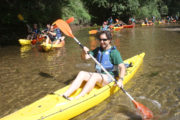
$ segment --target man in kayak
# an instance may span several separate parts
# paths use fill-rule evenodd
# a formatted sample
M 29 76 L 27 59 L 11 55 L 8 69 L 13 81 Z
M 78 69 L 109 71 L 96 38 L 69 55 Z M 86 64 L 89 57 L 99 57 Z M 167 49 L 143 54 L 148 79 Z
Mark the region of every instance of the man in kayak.
M 56 27 L 52 25 L 51 27 L 50 25 L 50 30 L 46 33 L 49 34 L 45 37 L 47 37 L 46 40 L 46 44 L 51 43 L 55 44 L 59 44 L 62 40 L 64 40 L 65 37 L 64 36 L 63 37 L 59 28 L 53 28 Z
M 111 16 L 109 19 L 108 17 L 108 25 L 109 25 L 113 24 L 113 20 Z
M 51 27 L 51 25 L 49 24 L 47 24 L 45 29 L 41 31 L 44 35 L 45 34 L 49 32 Z
M 33 29 L 29 29 L 28 27 L 29 36 L 28 34 L 27 38 L 29 40 L 37 39 L 37 37 L 40 33 L 40 31 L 37 26 L 37 24 L 33 24 Z
M 144 21 L 145 24 L 149 24 L 147 16 Z
M 104 21 L 102 27 L 101 26 L 100 31 L 108 31 L 109 29 L 106 21 Z
M 122 59 L 120 54 L 118 50 L 117 50 L 115 46 L 111 46 L 112 37 L 110 31 L 101 31 L 97 36 L 100 43 L 100 47 L 97 47 L 97 48 L 90 52 L 97 60 L 112 76 L 116 78 L 118 77 L 117 84 L 119 87 L 123 87 L 123 81 L 125 74 L 125 66 Z M 87 93 L 88 93 L 93 89 L 96 84 L 101 86 L 102 87 L 112 82 L 112 79 L 102 70 L 100 66 L 96 64 L 95 67 L 96 72 L 92 72 L 80 71 L 79 73 L 75 79 L 72 83 L 69 88 L 62 96 L 67 99 L 71 100 L 74 98 L 69 98 L 70 95 L 80 87 L 83 81 L 86 81 L 86 84 L 81 92 L 77 97 L 76 95 L 76 99 L 83 96 Z M 89 51 L 90 50 L 86 47 L 83 48 L 83 53 L 84 59 L 88 59 L 91 57 L 87 54 Z M 120 69 L 120 73 L 119 75 L 119 71 Z

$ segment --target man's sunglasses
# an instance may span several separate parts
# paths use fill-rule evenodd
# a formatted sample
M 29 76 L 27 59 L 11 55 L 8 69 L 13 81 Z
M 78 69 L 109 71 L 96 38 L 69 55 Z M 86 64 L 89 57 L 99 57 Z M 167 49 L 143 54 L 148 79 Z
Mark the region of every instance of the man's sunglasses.
M 102 41 L 107 41 L 109 39 L 99 39 L 97 40 L 101 41 L 104 40 Z

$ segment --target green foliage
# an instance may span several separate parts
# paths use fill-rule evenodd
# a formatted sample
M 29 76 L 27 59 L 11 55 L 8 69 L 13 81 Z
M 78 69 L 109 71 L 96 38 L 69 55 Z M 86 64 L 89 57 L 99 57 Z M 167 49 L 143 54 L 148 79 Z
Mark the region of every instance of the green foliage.
M 54 1 L 46 0 L 22 0 L 14 1 L 6 0 L 1 0 L 0 3 L 0 10 L 5 12 L 1 12 L 1 20 L 0 20 L 2 24 L 13 24 L 15 25 L 20 22 L 17 17 L 18 14 L 22 14 L 24 18 L 25 22 L 26 20 L 28 24 L 38 23 L 39 24 L 45 25 L 45 24 L 54 22 L 57 19 L 62 18 L 65 20 L 72 16 L 75 17 L 75 24 L 85 24 L 90 22 L 95 23 L 101 24 L 104 20 L 107 20 L 111 15 L 114 19 L 117 18 L 127 21 L 130 17 L 134 16 L 139 19 L 143 19 L 146 17 L 151 18 L 152 16 L 159 17 L 169 15 L 179 15 L 180 11 L 180 1 L 178 0 L 52 0 Z
M 129 10 L 129 15 L 132 16 L 135 14 L 140 5 L 139 1 L 137 0 L 128 0 L 127 7 L 128 12 Z
M 141 1 L 141 0 L 139 1 L 143 3 L 142 4 L 137 10 L 135 14 L 136 16 L 136 18 L 141 19 L 147 18 L 146 17 L 150 19 L 151 18 L 153 17 L 151 16 L 155 16 L 156 18 L 160 18 L 161 16 L 159 9 L 161 9 L 161 6 L 158 5 L 163 3 L 162 2 L 161 0 L 150 0 L 152 1 L 147 0 Z M 162 7 L 166 7 L 165 5 Z
M 136 9 L 139 7 L 139 3 L 138 0 L 107 0 L 83 0 L 83 1 L 88 8 L 89 12 L 93 17 L 91 18 L 95 20 L 91 20 L 94 21 L 95 21 L 99 23 L 99 24 L 103 22 L 103 21 L 107 19 L 111 16 L 114 18 L 119 18 L 126 19 L 126 20 L 135 13 Z
M 89 22 L 91 18 L 89 14 L 80 0 L 55 0 L 51 1 L 47 0 L 48 1 L 40 0 L 28 0 L 30 1 L 23 0 L 20 0 L 16 1 L 1 1 L 0 7 L 1 5 L 1 11 L 6 10 L 5 13 L 1 14 L 1 23 L 6 24 L 10 24 L 20 22 L 17 17 L 18 14 L 22 14 L 22 15 L 29 25 L 30 24 L 36 23 L 45 25 L 45 24 L 54 22 L 55 20 L 60 18 L 67 19 L 70 17 L 74 16 L 76 21 L 75 22 L 79 24 L 80 23 L 87 23 Z
M 168 15 L 168 7 L 165 5 L 163 5 L 160 10 L 160 14 L 163 16 Z
M 73 16 L 75 19 L 74 23 L 76 24 L 80 24 L 84 23 L 82 24 L 89 23 L 91 18 L 91 17 L 85 8 L 84 9 L 83 3 L 79 0 L 69 0 L 69 5 L 68 3 L 66 7 L 65 5 L 62 9 L 63 12 L 62 17 L 62 18 L 67 19 L 68 19 L 68 18 Z

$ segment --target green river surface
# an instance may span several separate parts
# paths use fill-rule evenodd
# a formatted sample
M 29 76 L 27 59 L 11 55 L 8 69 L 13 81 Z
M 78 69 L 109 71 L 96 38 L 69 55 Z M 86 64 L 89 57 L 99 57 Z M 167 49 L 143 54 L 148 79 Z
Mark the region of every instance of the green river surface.
M 166 24 L 167 25 L 143 26 L 145 27 L 137 26 L 132 29 L 124 29 L 117 32 L 113 32 L 113 43 L 121 53 L 121 55 L 124 60 L 137 54 L 144 52 L 146 53 L 143 63 L 140 68 L 130 82 L 127 83 L 124 88 L 135 98 L 135 100 L 141 103 L 153 111 L 156 120 L 180 120 L 180 25 Z M 30 104 L 51 92 L 55 91 L 71 83 L 80 70 L 90 71 L 94 71 L 94 62 L 91 60 L 87 61 L 81 60 L 81 49 L 72 38 L 66 37 L 66 45 L 61 49 L 48 52 L 40 52 L 37 46 L 26 46 L 22 47 L 19 45 L 0 47 L 0 118 L 14 112 L 27 105 Z M 121 91 L 118 92 L 103 102 L 80 115 L 72 119 L 75 120 L 137 120 L 141 119 L 138 115 L 134 106 L 130 99 Z M 77 39 L 84 45 L 92 49 L 99 45 L 94 36 L 89 36 L 88 31 L 94 28 L 85 28 L 73 32 Z

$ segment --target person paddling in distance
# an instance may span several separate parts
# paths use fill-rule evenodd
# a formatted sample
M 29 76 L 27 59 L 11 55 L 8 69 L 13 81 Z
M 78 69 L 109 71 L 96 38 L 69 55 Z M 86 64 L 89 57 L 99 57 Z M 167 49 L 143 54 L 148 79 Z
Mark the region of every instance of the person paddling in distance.
M 123 79 L 125 75 L 125 66 L 119 52 L 115 47 L 111 45 L 112 38 L 111 33 L 110 31 L 101 31 L 97 36 L 99 40 L 100 43 L 100 47 L 98 47 L 92 51 L 90 51 L 90 55 L 91 53 L 96 59 L 112 76 L 116 78 L 119 77 L 118 81 L 117 79 L 117 84 L 118 86 L 123 88 Z M 70 100 L 74 99 L 73 98 L 69 96 L 80 87 L 84 80 L 86 83 L 84 87 L 79 95 L 75 97 L 77 99 L 83 96 L 88 93 L 93 89 L 96 84 L 100 85 L 102 87 L 108 84 L 113 81 L 101 68 L 100 66 L 96 64 L 95 66 L 96 72 L 92 72 L 80 71 L 79 73 L 68 89 L 62 96 L 67 99 Z M 91 57 L 87 54 L 89 51 L 90 50 L 86 47 L 83 47 L 83 51 L 84 57 L 85 59 L 89 59 Z M 119 75 L 119 71 L 120 69 L 120 73 Z
M 37 39 L 38 35 L 40 35 L 41 32 L 38 28 L 37 24 L 33 24 L 33 29 L 30 29 L 28 26 L 28 31 L 29 35 L 27 37 L 28 41 L 29 40 Z
M 47 24 L 45 29 L 41 31 L 43 34 L 47 34 L 50 30 L 51 26 L 50 24 Z
M 59 28 L 53 28 L 56 26 L 52 25 L 51 24 L 50 29 L 51 30 L 47 31 L 46 40 L 46 44 L 51 43 L 55 44 L 59 44 L 60 42 L 64 40 L 64 38 L 66 37 L 62 36 L 62 34 Z

